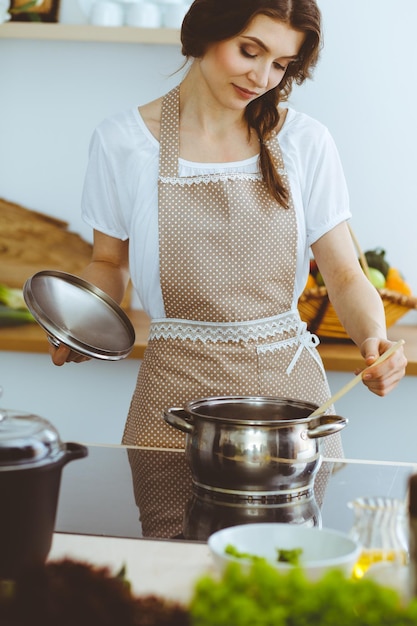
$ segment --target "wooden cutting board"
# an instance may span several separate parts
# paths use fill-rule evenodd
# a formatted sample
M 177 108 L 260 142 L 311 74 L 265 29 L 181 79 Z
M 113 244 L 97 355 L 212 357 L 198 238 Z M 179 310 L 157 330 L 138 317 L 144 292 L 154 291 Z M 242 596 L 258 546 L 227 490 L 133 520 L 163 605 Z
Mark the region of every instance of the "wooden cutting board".
M 78 275 L 88 263 L 91 257 L 92 245 L 75 233 L 68 231 L 68 224 L 61 220 L 23 207 L 0 198 L 0 282 L 12 287 L 22 288 L 28 277 L 41 270 L 57 270 L 64 271 Z

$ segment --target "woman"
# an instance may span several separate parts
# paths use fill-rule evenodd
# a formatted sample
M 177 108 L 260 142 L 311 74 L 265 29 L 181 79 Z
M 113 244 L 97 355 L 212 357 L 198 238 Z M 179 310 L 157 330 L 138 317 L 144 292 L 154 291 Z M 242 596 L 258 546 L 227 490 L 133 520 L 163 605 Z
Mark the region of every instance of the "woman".
M 350 213 L 345 182 L 336 147 L 325 126 L 283 105 L 294 83 L 302 84 L 316 64 L 321 43 L 320 11 L 313 0 L 194 0 L 181 28 L 182 51 L 190 67 L 180 84 L 164 97 L 104 121 L 93 135 L 83 197 L 83 217 L 95 229 L 93 258 L 83 275 L 120 302 L 130 275 L 144 308 L 152 319 L 148 348 L 140 370 L 123 437 L 123 444 L 183 448 L 185 438 L 161 419 L 161 409 L 207 395 L 268 395 L 300 398 L 320 404 L 329 397 L 328 383 L 316 348 L 317 340 L 299 319 L 296 305 L 308 274 L 311 248 L 334 306 L 344 326 L 361 351 L 366 367 L 389 348 L 381 299 L 360 268 L 347 226 Z M 405 374 L 406 358 L 401 350 L 364 376 L 364 384 L 377 395 L 386 395 Z M 50 349 L 55 365 L 84 359 L 62 347 Z M 326 437 L 326 455 L 342 455 L 339 436 Z

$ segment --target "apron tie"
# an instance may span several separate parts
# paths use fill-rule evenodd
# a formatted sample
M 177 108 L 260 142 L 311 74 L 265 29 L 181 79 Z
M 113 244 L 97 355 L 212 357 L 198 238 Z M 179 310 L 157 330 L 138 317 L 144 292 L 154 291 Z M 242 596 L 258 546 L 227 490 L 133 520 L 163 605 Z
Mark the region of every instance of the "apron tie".
M 299 345 L 296 352 L 286 370 L 287 375 L 290 375 L 304 348 L 307 349 L 319 365 L 322 370 L 324 370 L 321 360 L 318 356 L 314 348 L 318 346 L 320 342 L 318 336 L 307 330 L 307 324 L 303 321 L 298 328 L 296 337 L 291 342 L 297 341 Z
M 257 350 L 258 354 L 271 352 L 296 345 L 298 345 L 297 349 L 291 361 L 286 370 L 286 375 L 290 375 L 301 354 L 303 349 L 307 349 L 319 366 L 324 376 L 325 376 L 325 371 L 320 357 L 318 353 L 315 349 L 320 343 L 318 336 L 307 330 L 307 324 L 299 319 L 296 329 L 296 333 L 293 337 L 272 343 L 268 344 L 258 345 Z

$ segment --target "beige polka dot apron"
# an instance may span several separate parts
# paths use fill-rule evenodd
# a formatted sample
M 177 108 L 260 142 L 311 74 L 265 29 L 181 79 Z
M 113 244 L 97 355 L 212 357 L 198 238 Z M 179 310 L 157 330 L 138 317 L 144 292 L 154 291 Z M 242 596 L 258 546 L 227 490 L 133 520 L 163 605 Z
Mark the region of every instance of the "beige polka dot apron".
M 159 172 L 159 236 L 160 278 L 166 318 L 152 321 L 148 346 L 140 370 L 123 437 L 123 444 L 153 447 L 184 448 L 186 436 L 162 420 L 162 409 L 171 406 L 184 406 L 188 401 L 207 396 L 230 395 L 265 395 L 295 398 L 320 404 L 329 397 L 329 389 L 321 360 L 315 347 L 317 338 L 310 334 L 292 306 L 297 250 L 297 220 L 290 193 L 289 208 L 283 208 L 270 195 L 260 175 L 236 173 L 178 178 L 179 144 L 179 86 L 162 99 Z M 287 179 L 278 139 L 274 137 L 268 145 L 284 183 Z M 339 434 L 325 438 L 325 455 L 342 456 Z

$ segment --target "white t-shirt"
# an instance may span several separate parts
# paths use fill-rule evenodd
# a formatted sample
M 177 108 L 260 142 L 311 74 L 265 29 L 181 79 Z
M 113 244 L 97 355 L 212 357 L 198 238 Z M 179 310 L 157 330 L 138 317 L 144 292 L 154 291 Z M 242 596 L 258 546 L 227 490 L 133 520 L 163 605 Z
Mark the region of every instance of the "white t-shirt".
M 115 115 L 103 121 L 95 130 L 92 137 L 82 199 L 82 213 L 84 221 L 98 231 L 122 240 L 129 239 L 130 268 L 132 283 L 137 292 L 144 309 L 151 318 L 165 318 L 159 275 L 158 220 L 158 175 L 159 143 L 148 130 L 137 108 L 133 108 Z M 337 148 L 327 128 L 307 115 L 289 109 L 285 122 L 278 136 L 290 184 L 298 222 L 298 255 L 293 304 L 294 309 L 305 285 L 309 269 L 310 245 L 341 222 L 351 217 L 347 187 Z M 179 159 L 179 176 L 193 176 L 231 172 L 259 173 L 258 156 L 234 163 L 195 163 Z

